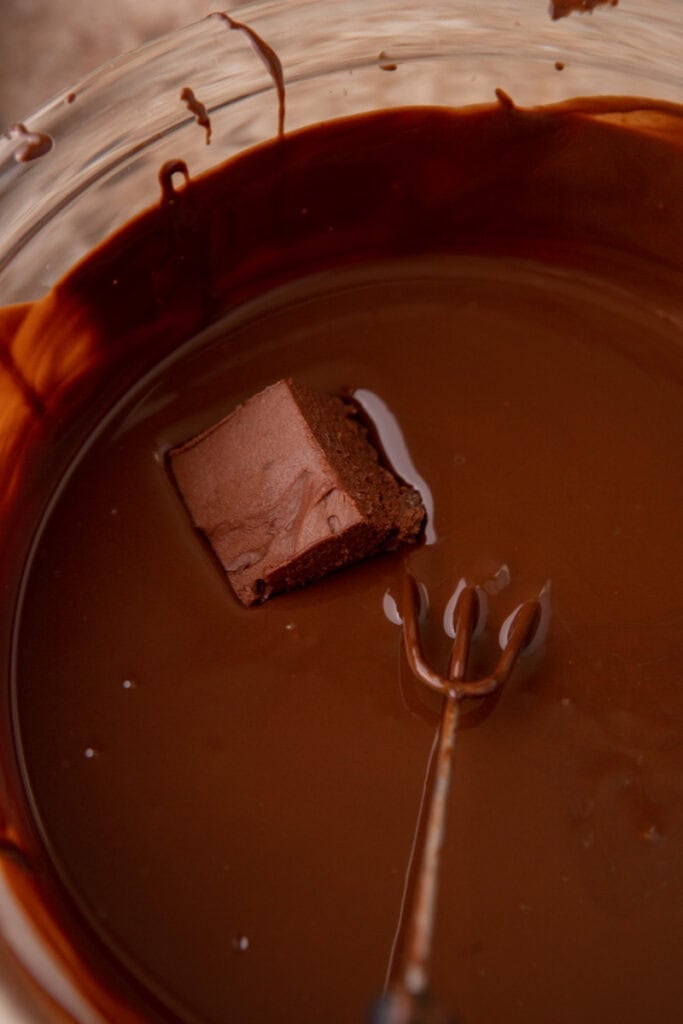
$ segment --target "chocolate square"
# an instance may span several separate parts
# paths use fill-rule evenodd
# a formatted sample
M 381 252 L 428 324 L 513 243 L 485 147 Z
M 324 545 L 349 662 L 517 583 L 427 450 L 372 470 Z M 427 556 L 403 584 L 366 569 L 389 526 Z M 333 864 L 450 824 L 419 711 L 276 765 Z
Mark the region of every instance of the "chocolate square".
M 426 514 L 418 493 L 382 466 L 353 405 L 336 397 L 315 393 L 288 380 L 282 380 L 249 399 L 218 423 L 169 454 L 172 472 L 195 525 L 206 535 L 240 601 L 246 605 L 262 602 L 273 594 L 309 583 L 336 569 L 418 538 Z

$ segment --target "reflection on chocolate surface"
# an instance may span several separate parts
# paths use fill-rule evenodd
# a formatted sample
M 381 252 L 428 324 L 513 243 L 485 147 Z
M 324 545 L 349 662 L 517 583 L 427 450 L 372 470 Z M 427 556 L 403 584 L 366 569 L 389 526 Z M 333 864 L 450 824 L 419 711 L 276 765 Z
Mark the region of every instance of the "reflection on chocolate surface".
M 457 766 L 449 803 L 432 972 L 438 998 L 469 1024 L 547 1024 L 549 1006 L 558 1024 L 675 1019 L 680 1001 L 682 790 L 681 608 L 674 581 L 681 562 L 680 508 L 683 131 L 679 108 L 629 100 L 584 100 L 547 110 L 522 110 L 507 102 L 469 111 L 395 110 L 344 120 L 277 139 L 174 191 L 167 167 L 165 197 L 75 268 L 43 301 L 4 314 L 4 404 L 27 428 L 13 451 L 13 495 L 44 496 L 63 477 L 32 549 L 15 633 L 13 690 L 22 776 L 6 814 L 66 937 L 82 952 L 93 999 L 119 999 L 116 1020 L 361 1021 L 387 975 L 440 701 L 415 683 L 401 651 L 401 630 L 384 615 L 408 568 L 429 594 L 421 635 L 429 664 L 441 664 L 451 644 L 441 625 L 461 576 L 490 596 L 485 627 L 472 644 L 472 674 L 496 661 L 504 620 L 550 577 L 553 617 L 543 658 L 533 653 L 481 714 L 463 709 Z M 394 419 L 433 501 L 433 537 L 419 548 L 356 566 L 253 611 L 240 607 L 193 534 L 164 467 L 167 453 L 274 380 L 291 376 L 317 392 L 375 394 Z M 37 476 L 26 454 L 36 440 L 51 444 L 49 465 Z M 28 534 L 25 510 L 21 524 L 6 516 L 11 537 Z M 36 418 L 25 384 L 46 408 Z M 88 443 L 66 476 L 62 470 L 86 438 Z M 31 832 L 23 785 L 40 833 Z

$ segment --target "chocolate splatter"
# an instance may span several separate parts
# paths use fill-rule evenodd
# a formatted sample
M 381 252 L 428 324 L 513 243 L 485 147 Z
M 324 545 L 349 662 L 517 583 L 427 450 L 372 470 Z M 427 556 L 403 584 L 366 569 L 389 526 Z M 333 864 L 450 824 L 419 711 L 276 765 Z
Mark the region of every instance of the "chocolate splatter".
M 389 72 L 397 70 L 398 65 L 389 59 L 385 51 L 381 51 L 378 56 L 378 61 L 380 69 L 384 71 L 389 71 Z
M 211 121 L 205 106 L 196 97 L 192 89 L 186 86 L 181 90 L 180 99 L 186 104 L 187 108 L 195 117 L 197 124 L 204 128 L 206 132 L 206 145 L 210 144 L 211 136 Z
M 51 150 L 54 144 L 53 140 L 48 134 L 31 131 L 22 123 L 13 124 L 6 135 L 10 139 L 22 139 L 21 143 L 14 151 L 14 158 L 16 162 L 25 163 L 43 156 Z

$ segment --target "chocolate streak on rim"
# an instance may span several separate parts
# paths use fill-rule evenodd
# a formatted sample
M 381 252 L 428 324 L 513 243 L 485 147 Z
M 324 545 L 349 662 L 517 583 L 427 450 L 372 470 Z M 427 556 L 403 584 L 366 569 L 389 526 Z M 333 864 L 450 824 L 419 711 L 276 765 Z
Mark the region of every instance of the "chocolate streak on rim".
M 199 101 L 190 87 L 186 86 L 181 90 L 180 96 L 180 100 L 185 103 L 186 107 L 195 117 L 196 123 L 205 129 L 206 133 L 206 145 L 210 144 L 212 131 L 211 126 L 211 121 L 206 108 L 204 104 Z
M 267 42 L 247 24 L 237 21 L 225 12 L 213 12 L 207 17 L 220 19 L 232 30 L 242 31 L 249 39 L 258 55 L 266 67 L 274 83 L 278 97 L 278 136 L 282 137 L 284 133 L 285 111 L 285 93 L 284 74 L 281 62 L 277 54 Z

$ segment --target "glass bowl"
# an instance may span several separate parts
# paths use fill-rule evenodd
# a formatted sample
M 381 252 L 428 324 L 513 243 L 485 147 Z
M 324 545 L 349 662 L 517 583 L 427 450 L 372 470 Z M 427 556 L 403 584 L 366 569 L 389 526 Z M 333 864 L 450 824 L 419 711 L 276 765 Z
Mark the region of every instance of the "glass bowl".
M 208 18 L 117 59 L 25 119 L 26 131 L 50 137 L 52 149 L 39 159 L 22 162 L 18 133 L 0 139 L 0 306 L 10 307 L 0 325 L 0 342 L 30 377 L 37 372 L 55 393 L 68 387 L 84 373 L 66 335 L 37 352 L 12 348 L 18 327 L 31 308 L 77 261 L 131 217 L 159 200 L 158 168 L 168 160 L 183 159 L 193 177 L 224 160 L 273 136 L 278 122 L 274 82 L 241 31 L 228 31 L 224 20 Z M 544 0 L 492 0 L 485 4 L 452 0 L 416 5 L 406 0 L 368 4 L 366 0 L 284 0 L 243 4 L 229 13 L 254 28 L 278 52 L 286 75 L 286 130 L 372 109 L 417 104 L 466 105 L 492 101 L 496 88 L 503 88 L 520 107 L 547 104 L 583 95 L 632 95 L 682 102 L 680 0 L 637 0 L 553 20 Z M 17 851 L 31 832 L 29 808 L 3 802 L 0 818 L 0 1010 L 16 1022 L 92 1021 L 112 1019 L 103 989 L 85 976 L 77 951 L 66 943 L 55 924 L 54 907 L 44 900 L 41 883 Z M 2 714 L 4 735 L 12 733 L 8 686 L 13 610 L 34 521 L 46 502 L 58 467 L 53 436 L 35 433 L 30 409 L 16 393 L 5 362 L 0 364 L 0 464 L 2 475 L 0 576 L 3 587 L 0 645 L 3 680 Z M 212 124 L 211 144 L 179 96 L 189 85 L 208 109 Z M 17 770 L 11 750 L 2 749 L 0 792 L 10 789 Z M 83 400 L 92 397 L 84 377 Z M 17 473 L 18 452 L 22 457 L 23 473 Z

